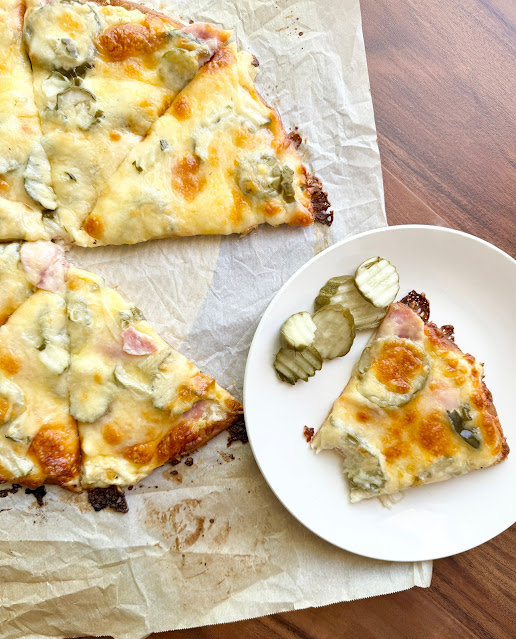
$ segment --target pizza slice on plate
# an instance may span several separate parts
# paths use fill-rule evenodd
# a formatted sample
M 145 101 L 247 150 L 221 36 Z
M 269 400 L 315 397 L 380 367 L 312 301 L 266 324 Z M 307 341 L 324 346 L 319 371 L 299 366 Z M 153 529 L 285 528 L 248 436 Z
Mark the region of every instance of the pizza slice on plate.
M 161 339 L 143 318 L 141 312 L 132 304 L 124 300 L 114 289 L 106 287 L 101 277 L 72 267 L 68 274 L 66 299 L 68 310 L 71 356 L 70 379 L 70 413 L 78 420 L 82 452 L 81 485 L 86 488 L 133 484 L 170 459 L 177 458 L 198 448 L 238 419 L 241 412 L 241 404 L 211 378 L 203 374 L 186 358 Z
M 30 64 L 23 46 L 22 35 L 24 4 L 21 0 L 0 0 L 0 241 L 15 239 L 50 239 L 54 231 L 53 225 L 42 214 L 42 209 L 55 209 L 55 196 L 50 185 L 50 167 L 40 143 L 41 128 L 34 100 Z M 36 171 L 40 178 L 38 183 L 33 182 Z
M 470 355 L 462 352 L 450 338 L 448 332 L 422 320 L 417 313 L 403 303 L 395 303 L 390 306 L 386 316 L 373 336 L 355 367 L 351 379 L 313 440 L 312 447 L 318 452 L 324 449 L 335 449 L 344 456 L 344 471 L 349 481 L 351 502 L 357 502 L 365 498 L 392 494 L 409 487 L 443 480 L 500 462 L 508 455 L 509 449 L 503 434 L 490 393 L 483 381 L 483 366 Z
M 256 90 L 253 81 L 257 71 L 255 58 L 231 44 L 220 49 L 178 96 L 165 114 L 155 122 L 145 140 L 134 148 L 112 177 L 84 224 L 84 229 L 97 244 L 130 244 L 163 237 L 214 234 L 246 233 L 261 223 L 307 225 L 314 221 L 310 183 L 305 169 L 276 112 L 267 106 Z
M 32 62 L 35 97 L 41 119 L 43 132 L 42 144 L 50 162 L 53 184 L 57 199 L 57 215 L 66 237 L 79 241 L 81 224 L 94 205 L 100 191 L 127 153 L 147 132 L 151 125 L 166 109 L 180 90 L 192 79 L 199 69 L 228 38 L 230 33 L 208 25 L 196 23 L 185 26 L 142 5 L 121 1 L 96 0 L 88 2 L 80 0 L 30 0 L 24 26 L 24 39 Z
M 0 329 L 0 482 L 10 481 L 34 488 L 44 483 L 53 483 L 74 491 L 79 490 L 80 457 L 77 424 L 69 412 L 68 391 L 68 376 L 69 356 L 66 307 L 62 293 L 40 289 L 23 302 Z M 64 289 L 64 269 L 54 263 L 53 273 L 47 272 L 47 280 L 43 284 L 58 291 Z M 40 257 L 40 246 L 36 246 L 33 255 L 30 243 L 23 257 L 37 268 Z

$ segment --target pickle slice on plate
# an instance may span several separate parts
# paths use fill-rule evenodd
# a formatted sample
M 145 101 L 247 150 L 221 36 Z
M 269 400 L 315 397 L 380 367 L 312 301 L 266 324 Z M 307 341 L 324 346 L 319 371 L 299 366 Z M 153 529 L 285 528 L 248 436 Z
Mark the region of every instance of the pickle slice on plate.
M 320 354 L 323 359 L 332 359 L 343 356 L 348 353 L 353 343 L 355 336 L 355 325 L 353 316 L 349 309 L 339 304 L 325 305 L 313 315 L 313 321 L 317 327 L 314 340 L 314 346 Z
M 374 306 L 361 295 L 355 284 L 355 280 L 353 276 L 344 275 L 336 277 L 330 278 L 327 283 L 323 286 L 315 300 L 315 307 L 316 311 L 326 305 L 339 304 L 349 309 L 354 319 L 356 330 L 362 330 L 376 328 L 386 314 L 387 308 L 378 308 Z
M 396 268 L 386 259 L 379 257 L 372 257 L 361 264 L 357 269 L 355 275 L 355 283 L 358 290 L 363 296 L 377 308 L 388 306 L 393 302 L 399 290 L 399 277 Z
M 299 380 L 308 381 L 308 378 L 314 376 L 315 372 L 321 369 L 323 360 L 321 356 L 313 346 L 309 346 L 300 351 L 289 348 L 281 348 L 277 354 L 274 363 L 274 367 L 280 379 L 294 385 Z
M 309 312 L 298 312 L 287 319 L 282 326 L 281 331 L 281 335 L 288 347 L 298 350 L 302 350 L 313 343 L 316 327 Z

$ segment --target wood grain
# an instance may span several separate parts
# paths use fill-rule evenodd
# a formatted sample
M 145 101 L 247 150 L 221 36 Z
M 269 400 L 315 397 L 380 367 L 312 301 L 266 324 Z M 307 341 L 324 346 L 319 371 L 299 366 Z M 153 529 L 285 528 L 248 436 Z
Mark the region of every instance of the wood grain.
M 426 0 L 362 0 L 363 25 L 383 167 L 404 183 L 413 193 L 451 226 L 470 232 L 496 244 L 514 256 L 516 252 L 516 32 L 516 2 L 512 0 Z M 388 205 L 389 219 L 397 220 L 397 202 L 391 201 Z
M 478 235 L 516 256 L 516 0 L 361 0 L 364 32 L 383 168 L 387 213 L 390 224 L 420 223 L 450 226 Z M 471 551 L 435 562 L 432 586 L 381 597 L 282 614 L 237 623 L 154 635 L 155 639 L 333 639 L 344 636 L 348 639 L 508 639 L 516 636 L 515 588 L 516 584 L 516 525 L 495 539 Z

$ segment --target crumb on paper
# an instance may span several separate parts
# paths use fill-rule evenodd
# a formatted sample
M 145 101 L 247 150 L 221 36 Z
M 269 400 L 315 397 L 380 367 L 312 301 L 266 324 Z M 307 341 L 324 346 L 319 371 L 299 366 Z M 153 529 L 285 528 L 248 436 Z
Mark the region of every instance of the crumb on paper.
M 8 496 L 10 494 L 16 494 L 21 486 L 18 484 L 12 484 L 11 488 L 5 489 L 1 489 L 0 492 L 0 498 L 4 498 Z
M 128 508 L 124 492 L 119 486 L 112 485 L 105 488 L 96 488 L 88 490 L 88 500 L 93 509 L 97 512 L 106 508 L 110 508 L 116 512 L 124 514 L 128 512 Z
M 248 443 L 248 438 L 243 415 L 237 421 L 228 428 L 228 433 L 229 435 L 227 443 L 227 448 L 234 442 L 239 441 L 243 444 Z
M 46 489 L 43 484 L 35 489 L 25 488 L 25 494 L 32 494 L 36 500 L 38 505 L 41 507 L 47 503 L 44 500 L 44 498 L 47 493 Z

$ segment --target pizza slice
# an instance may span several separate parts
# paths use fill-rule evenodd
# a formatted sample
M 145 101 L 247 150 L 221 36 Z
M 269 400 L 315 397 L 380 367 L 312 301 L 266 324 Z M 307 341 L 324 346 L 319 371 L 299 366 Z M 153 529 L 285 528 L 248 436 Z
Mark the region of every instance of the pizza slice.
M 126 301 L 113 289 L 106 286 L 100 277 L 72 267 L 68 273 L 66 294 L 71 354 L 70 377 L 70 414 L 78 420 L 82 454 L 81 486 L 87 488 L 134 484 L 171 458 L 178 458 L 198 448 L 237 420 L 242 411 L 239 403 L 210 377 L 202 373 L 186 358 L 159 337 L 134 305 Z
M 30 64 L 23 46 L 22 31 L 24 4 L 21 0 L 0 0 L 0 241 L 15 239 L 48 239 L 53 236 L 54 228 L 48 217 L 50 210 L 55 208 L 55 197 L 50 184 L 50 167 L 40 143 L 41 128 L 34 100 Z
M 127 153 L 145 135 L 152 124 L 166 109 L 180 90 L 192 79 L 199 69 L 228 38 L 230 33 L 208 25 L 196 23 L 185 26 L 142 5 L 122 1 L 97 0 L 86 2 L 79 0 L 29 0 L 24 27 L 24 38 L 32 62 L 35 97 L 41 120 L 43 133 L 42 144 L 50 162 L 53 185 L 57 200 L 57 216 L 64 233 L 69 239 L 79 241 L 81 224 L 94 205 L 98 194 Z
M 253 81 L 257 71 L 255 58 L 231 44 L 220 49 L 180 94 L 166 113 L 156 121 L 145 140 L 134 148 L 111 179 L 83 227 L 95 244 L 130 244 L 163 237 L 214 234 L 246 233 L 261 223 L 307 225 L 314 221 L 310 187 L 305 169 L 276 112 L 267 106 L 256 90 Z
M 344 456 L 344 471 L 349 481 L 351 502 L 382 495 L 392 494 L 409 487 L 443 480 L 498 463 L 507 457 L 509 450 L 489 391 L 483 381 L 483 366 L 470 355 L 462 352 L 450 338 L 449 326 L 441 329 L 429 322 L 425 323 L 416 312 L 402 302 L 390 305 L 387 314 L 363 352 L 344 391 L 336 401 L 329 415 L 312 441 L 312 447 L 318 452 L 324 449 L 335 449 Z M 412 304 L 417 301 L 417 295 L 412 293 Z
M 66 327 L 66 307 L 62 294 L 39 290 L 23 302 L 0 329 L 0 482 L 11 481 L 34 489 L 44 483 L 53 483 L 73 491 L 80 491 L 79 482 L 80 463 L 79 442 L 76 422 L 69 414 L 67 371 L 69 362 L 68 339 Z

